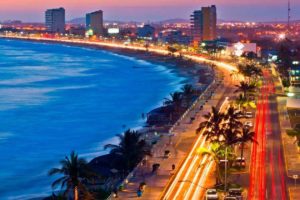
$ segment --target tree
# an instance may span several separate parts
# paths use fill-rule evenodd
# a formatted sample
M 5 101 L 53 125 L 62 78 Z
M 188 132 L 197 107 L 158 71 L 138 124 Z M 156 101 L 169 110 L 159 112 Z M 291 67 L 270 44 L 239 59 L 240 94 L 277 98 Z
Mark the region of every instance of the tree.
M 232 106 L 230 106 L 227 110 L 226 115 L 225 113 L 224 118 L 225 124 L 229 127 L 227 128 L 233 129 L 237 129 L 241 127 L 242 125 L 242 124 L 239 120 L 239 116 L 241 113 L 240 111 L 236 109 Z
M 239 88 L 235 91 L 238 92 L 243 92 L 244 97 L 246 97 L 247 99 L 247 94 L 251 92 L 254 92 L 256 87 L 254 84 L 250 84 L 246 82 L 242 81 L 241 81 L 239 85 L 236 85 L 237 88 Z
M 256 105 L 254 101 L 252 101 L 247 98 L 242 94 L 240 94 L 235 101 L 236 105 L 240 106 L 239 107 L 239 110 L 241 110 L 241 108 L 248 108 L 246 107 L 256 108 Z
M 262 70 L 260 68 L 256 67 L 257 66 L 253 63 L 249 63 L 251 64 L 242 65 L 238 65 L 239 74 L 240 72 L 243 76 L 247 77 L 249 82 L 250 82 L 251 78 L 254 78 L 256 81 L 258 77 L 262 75 Z
M 165 98 L 165 100 L 164 104 L 167 105 L 173 105 L 175 108 L 175 112 L 177 112 L 181 109 L 182 103 L 182 93 L 180 92 L 175 92 L 170 94 L 170 98 Z
M 144 141 L 146 140 L 141 139 L 141 134 L 136 131 L 132 130 L 128 129 L 130 130 L 125 131 L 124 134 L 119 134 L 116 136 L 120 139 L 118 140 L 120 141 L 118 145 L 113 144 L 109 144 L 105 145 L 104 149 L 110 149 L 110 153 L 114 155 L 119 158 L 124 166 L 122 166 L 125 172 L 125 173 L 129 173 L 143 158 L 146 155 L 151 155 L 150 150 L 150 146 Z
M 241 143 L 241 153 L 240 157 L 243 158 L 244 148 L 245 143 L 250 142 L 248 141 L 258 143 L 255 139 L 254 137 L 255 133 L 251 131 L 250 130 L 248 127 L 243 127 L 242 131 L 241 131 L 239 136 L 238 139 L 239 143 Z
M 62 168 L 54 168 L 49 171 L 49 175 L 62 174 L 63 176 L 52 183 L 52 187 L 54 188 L 60 184 L 62 189 L 66 187 L 66 190 L 64 194 L 65 195 L 72 191 L 74 196 L 74 200 L 78 200 L 79 193 L 78 195 L 79 190 L 86 193 L 87 191 L 82 181 L 87 180 L 91 180 L 95 178 L 95 174 L 92 173 L 88 167 L 87 162 L 82 158 L 78 158 L 78 156 L 73 150 L 70 155 L 70 157 L 65 157 L 65 159 L 60 161 L 61 167 Z
M 182 94 L 185 99 L 186 103 L 187 106 L 191 103 L 194 92 L 193 86 L 189 84 L 185 84 L 181 89 L 182 90 Z
M 222 127 L 221 128 L 221 123 L 224 118 L 224 114 L 219 112 L 215 107 L 212 107 L 212 111 L 209 113 L 203 116 L 205 119 L 206 120 L 200 123 L 198 129 L 197 127 L 196 133 L 198 133 L 204 130 L 204 132 L 203 134 L 207 136 L 207 140 L 214 141 L 218 141 L 219 137 L 220 136 Z
M 216 168 L 216 185 L 218 185 L 220 184 L 222 179 L 221 177 L 220 162 L 223 158 L 222 154 L 222 150 L 218 144 L 214 143 L 213 142 L 211 149 L 201 148 L 197 149 L 197 153 L 198 153 L 203 156 L 207 155 L 208 156 L 211 158 L 210 162 L 215 162 Z

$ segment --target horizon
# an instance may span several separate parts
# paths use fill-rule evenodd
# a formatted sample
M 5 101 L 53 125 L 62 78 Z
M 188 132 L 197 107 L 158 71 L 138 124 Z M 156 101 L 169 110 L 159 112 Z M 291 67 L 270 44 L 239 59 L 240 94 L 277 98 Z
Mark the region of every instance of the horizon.
M 95 0 L 87 0 L 84 4 L 71 2 L 67 0 L 63 3 L 59 3 L 58 0 L 54 0 L 46 3 L 34 2 L 36 0 L 24 0 L 16 5 L 16 1 L 10 2 L 0 2 L 0 21 L 13 20 L 20 20 L 24 22 L 35 22 L 40 23 L 44 22 L 44 12 L 48 9 L 62 7 L 64 7 L 66 11 L 66 21 L 84 17 L 86 13 L 97 10 L 104 10 L 104 20 L 109 21 L 134 21 L 143 22 L 148 21 L 153 22 L 171 19 L 189 19 L 190 14 L 195 10 L 199 9 L 203 6 L 216 5 L 218 12 L 218 19 L 229 21 L 248 21 L 259 22 L 282 21 L 287 21 L 287 1 L 283 0 L 274 0 L 276 1 L 267 0 L 262 4 L 258 0 L 254 0 L 250 3 L 240 2 L 236 0 L 231 0 L 226 2 L 223 0 L 217 0 L 213 2 L 205 1 L 201 3 L 195 3 L 195 0 L 188 0 L 183 4 L 182 0 L 175 0 L 172 4 L 171 0 L 165 0 L 159 3 L 155 0 L 151 3 L 146 3 L 142 4 L 135 0 L 124 0 L 121 4 L 117 4 L 117 0 L 104 0 L 100 6 Z M 294 0 L 290 2 L 292 7 L 291 16 L 291 20 L 300 20 L 300 3 Z M 31 3 L 35 3 L 35 6 L 27 6 Z

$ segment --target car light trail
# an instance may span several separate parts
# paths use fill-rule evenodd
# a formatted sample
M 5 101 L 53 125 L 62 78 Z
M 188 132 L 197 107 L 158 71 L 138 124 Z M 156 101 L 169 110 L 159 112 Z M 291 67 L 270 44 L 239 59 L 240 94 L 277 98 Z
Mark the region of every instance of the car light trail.
M 261 88 L 257 106 L 257 111 L 255 129 L 255 138 L 259 143 L 259 147 L 254 143 L 252 147 L 252 153 L 250 173 L 250 183 L 248 196 L 250 200 L 251 199 L 256 200 L 256 199 L 263 200 L 268 198 L 267 194 L 270 194 L 271 199 L 286 199 L 286 190 L 284 170 L 284 164 L 282 160 L 282 156 L 280 143 L 273 141 L 277 139 L 279 135 L 273 135 L 274 131 L 276 130 L 272 129 L 272 123 L 271 119 L 276 120 L 272 113 L 276 111 L 271 109 L 273 108 L 270 106 L 276 102 L 276 97 L 272 96 L 275 92 L 274 84 L 272 78 L 267 70 L 263 71 L 264 80 L 264 84 Z M 269 162 L 267 166 L 266 159 L 269 158 Z M 271 174 L 268 177 L 268 183 L 266 174 Z M 276 155 L 274 158 L 273 154 Z

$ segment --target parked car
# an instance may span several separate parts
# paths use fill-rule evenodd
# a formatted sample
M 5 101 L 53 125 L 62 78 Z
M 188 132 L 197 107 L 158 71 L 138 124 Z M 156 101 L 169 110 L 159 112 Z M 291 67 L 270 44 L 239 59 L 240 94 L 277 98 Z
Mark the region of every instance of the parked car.
M 234 197 L 238 200 L 242 200 L 243 199 L 242 194 L 242 189 L 240 188 L 232 188 L 227 192 L 229 192 L 229 196 Z
M 206 194 L 206 200 L 215 200 L 219 199 L 217 192 L 217 190 L 215 189 L 207 189 Z
M 246 112 L 245 115 L 246 118 L 253 118 L 253 116 L 252 112 Z
M 233 196 L 228 195 L 223 199 L 226 200 L 238 200 L 238 198 Z
M 246 167 L 246 163 L 245 158 L 237 157 L 234 163 L 234 166 L 237 166 L 245 168 Z
M 249 128 L 253 127 L 253 123 L 251 121 L 247 121 L 243 124 L 246 126 L 251 127 Z

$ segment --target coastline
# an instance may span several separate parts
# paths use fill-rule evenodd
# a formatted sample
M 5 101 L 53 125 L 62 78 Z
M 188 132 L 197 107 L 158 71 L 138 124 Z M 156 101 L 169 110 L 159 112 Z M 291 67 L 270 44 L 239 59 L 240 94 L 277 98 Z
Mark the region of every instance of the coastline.
M 187 66 L 180 66 L 180 64 L 177 64 L 175 59 L 171 56 L 166 54 L 165 55 L 152 51 L 147 52 L 145 48 L 142 48 L 138 50 L 127 48 L 122 48 L 107 46 L 103 46 L 90 43 L 74 43 L 71 41 L 63 41 L 47 39 L 40 40 L 31 38 L 25 38 L 8 37 L 0 35 L 0 39 L 15 40 L 25 41 L 37 43 L 56 44 L 85 48 L 105 51 L 117 54 L 122 56 L 127 56 L 135 58 L 139 60 L 143 60 L 149 62 L 153 64 L 161 65 L 165 66 L 179 74 L 193 79 L 194 80 L 187 82 L 195 86 L 200 78 L 204 78 L 196 75 L 195 68 L 202 69 L 206 68 L 205 70 L 211 74 L 216 72 L 208 66 L 211 65 L 204 62 L 200 64 L 200 62 L 189 59 L 191 63 Z M 211 83 L 206 82 L 207 86 Z M 192 66 L 193 64 L 198 66 Z
M 210 67 L 212 63 L 201 62 L 185 57 L 181 59 L 173 55 L 167 54 L 163 54 L 153 51 L 148 51 L 144 48 L 137 49 L 126 48 L 122 48 L 107 46 L 102 46 L 97 44 L 85 43 L 74 43 L 71 41 L 62 41 L 47 39 L 42 40 L 30 38 L 18 38 L 2 36 L 0 34 L 0 39 L 16 40 L 32 42 L 37 43 L 54 44 L 58 44 L 83 48 L 93 49 L 97 50 L 104 51 L 122 56 L 126 56 L 134 58 L 138 60 L 144 61 L 148 62 L 152 64 L 165 66 L 167 68 L 183 77 L 187 77 L 189 78 L 182 83 L 192 85 L 197 92 L 197 96 L 201 95 L 202 92 L 212 83 L 215 78 L 216 73 L 218 73 L 218 69 Z M 150 113 L 153 111 L 163 107 L 162 105 L 146 112 Z M 165 132 L 168 130 L 163 130 L 161 131 Z M 147 126 L 147 122 L 144 126 Z M 141 132 L 144 132 L 143 128 Z M 186 61 L 188 62 L 181 62 Z
M 205 70 L 211 70 L 207 67 L 201 66 L 200 64 L 193 61 L 193 62 L 185 66 L 181 66 L 180 64 L 176 63 L 176 61 L 173 57 L 152 53 L 154 52 L 149 52 L 138 50 L 122 49 L 103 47 L 98 46 L 94 45 L 84 44 L 73 44 L 64 42 L 48 41 L 41 41 L 26 39 L 17 39 L 15 40 L 20 40 L 32 42 L 45 43 L 61 44 L 64 45 L 82 47 L 87 48 L 91 48 L 99 50 L 102 50 L 118 54 L 136 58 L 137 59 L 147 61 L 154 64 L 157 64 L 165 66 L 171 70 L 182 75 L 186 77 L 191 77 L 192 81 L 187 83 L 190 83 L 197 87 L 199 86 L 203 87 L 202 86 L 206 88 L 211 82 L 202 83 L 201 85 L 197 85 L 199 80 L 203 75 L 205 73 L 209 73 L 209 72 Z M 203 70 L 199 75 L 199 69 Z M 13 39 L 11 38 L 6 38 L 9 39 Z M 94 158 L 97 159 L 98 157 Z

